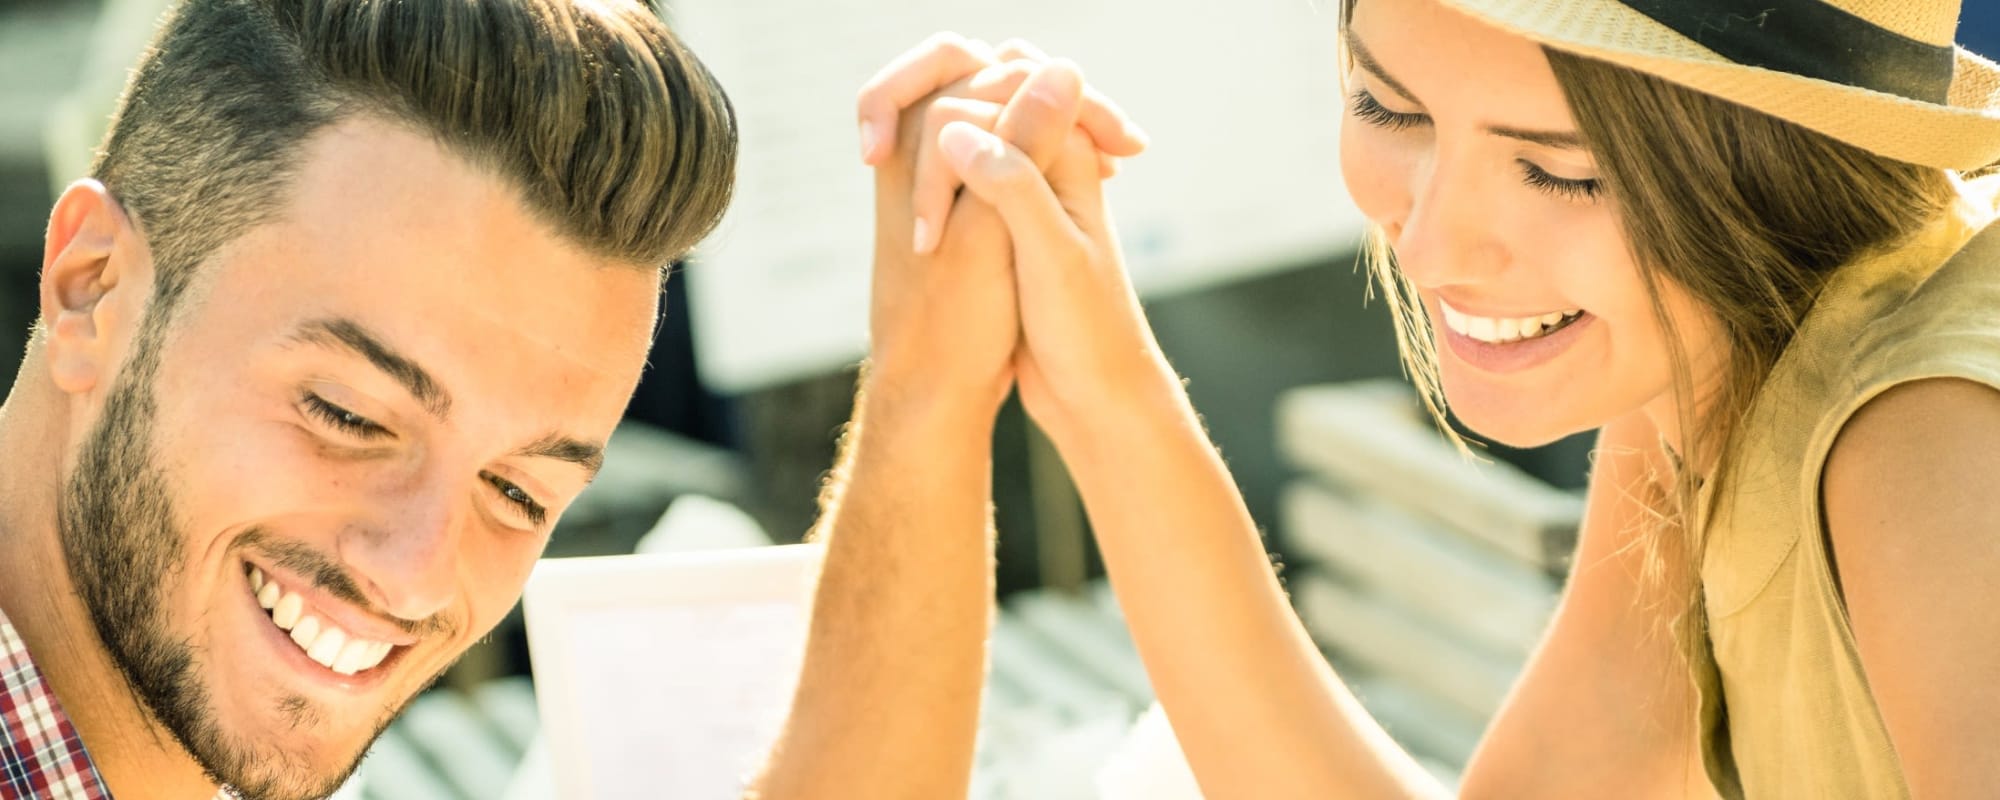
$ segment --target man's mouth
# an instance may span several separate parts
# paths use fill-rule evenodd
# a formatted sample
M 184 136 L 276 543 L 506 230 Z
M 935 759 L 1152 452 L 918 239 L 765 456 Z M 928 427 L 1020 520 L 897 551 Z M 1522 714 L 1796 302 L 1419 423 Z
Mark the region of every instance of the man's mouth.
M 286 589 L 252 564 L 247 571 L 247 578 L 260 606 L 266 610 L 272 622 L 280 629 L 288 632 L 293 643 L 312 660 L 340 675 L 349 676 L 374 668 L 388 656 L 394 647 L 392 643 L 362 638 L 307 610 L 303 595 Z

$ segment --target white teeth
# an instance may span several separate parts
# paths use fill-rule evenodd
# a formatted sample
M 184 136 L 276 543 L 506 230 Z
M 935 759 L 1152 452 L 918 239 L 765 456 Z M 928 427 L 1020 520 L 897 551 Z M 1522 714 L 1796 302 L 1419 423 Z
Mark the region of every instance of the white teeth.
M 1492 344 L 1507 344 L 1540 337 L 1561 326 L 1565 320 L 1581 314 L 1581 311 L 1555 312 L 1532 317 L 1512 318 L 1493 318 L 1472 316 L 1456 309 L 1440 300 L 1439 304 L 1446 326 L 1453 331 L 1469 338 Z
M 272 620 L 282 629 L 291 630 L 299 623 L 304 601 L 296 594 L 285 594 L 276 603 L 272 609 Z
M 324 627 L 317 639 L 308 649 L 307 653 L 310 658 L 331 669 L 347 643 L 348 636 L 340 628 L 328 625 Z
M 377 666 L 393 649 L 393 644 L 356 637 L 343 629 L 304 611 L 304 600 L 300 595 L 285 592 L 278 583 L 253 567 L 249 574 L 249 581 L 256 593 L 259 604 L 270 611 L 273 623 L 282 630 L 288 631 L 293 642 L 313 660 L 342 675 L 352 675 Z
M 317 617 L 306 615 L 299 619 L 290 630 L 291 639 L 301 648 L 309 651 L 319 637 L 321 624 Z M 288 596 L 287 600 L 293 599 Z
M 334 671 L 348 675 L 377 666 L 391 648 L 390 644 L 359 639 L 350 639 L 331 666 Z

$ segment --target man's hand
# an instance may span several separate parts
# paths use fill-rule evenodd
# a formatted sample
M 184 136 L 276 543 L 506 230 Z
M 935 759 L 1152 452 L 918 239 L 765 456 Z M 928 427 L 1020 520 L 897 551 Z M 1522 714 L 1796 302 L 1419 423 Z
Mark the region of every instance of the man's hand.
M 991 208 L 973 198 L 953 200 L 958 178 L 935 149 L 939 131 L 952 121 L 975 125 L 1012 142 L 1037 165 L 1051 166 L 1068 133 L 1079 125 L 1098 128 L 1090 141 L 1107 140 L 1129 155 L 1143 145 L 1135 130 L 1108 101 L 1094 100 L 1075 69 L 1065 62 L 1054 62 L 1024 42 L 1009 43 L 998 50 L 950 35 L 940 35 L 900 58 L 868 84 L 860 99 L 864 143 L 876 138 L 878 108 L 930 90 L 899 113 L 893 150 L 876 162 L 876 261 L 873 287 L 871 392 L 893 394 L 897 402 L 945 405 L 989 418 L 1012 385 L 1012 356 L 1019 331 L 1009 237 Z M 922 214 L 925 203 L 950 210 L 951 228 L 940 236 L 946 213 Z M 1110 155 L 1092 152 L 1101 172 Z

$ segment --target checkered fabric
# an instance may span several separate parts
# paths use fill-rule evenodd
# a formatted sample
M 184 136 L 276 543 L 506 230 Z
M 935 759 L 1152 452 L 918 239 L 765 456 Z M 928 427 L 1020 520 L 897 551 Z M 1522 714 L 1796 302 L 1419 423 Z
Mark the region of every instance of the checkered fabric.
M 0 799 L 16 800 L 109 800 L 110 796 L 81 741 L 11 623 L 0 612 Z
M 110 794 L 78 735 L 4 612 L 0 612 L 0 800 L 112 800 Z M 224 789 L 214 800 L 234 800 L 234 795 Z

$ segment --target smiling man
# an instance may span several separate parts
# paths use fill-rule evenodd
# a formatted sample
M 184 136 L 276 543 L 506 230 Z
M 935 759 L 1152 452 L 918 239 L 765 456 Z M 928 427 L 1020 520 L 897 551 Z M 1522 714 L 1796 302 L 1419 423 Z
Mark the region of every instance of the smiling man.
M 657 309 L 662 267 L 708 232 L 727 204 L 735 162 L 734 117 L 719 86 L 651 12 L 635 0 L 184 0 L 135 72 L 90 179 L 69 187 L 52 212 L 40 284 L 40 320 L 0 425 L 0 761 L 0 797 L 319 798 L 339 787 L 387 721 L 511 608 L 559 513 L 589 482 L 642 369 Z

